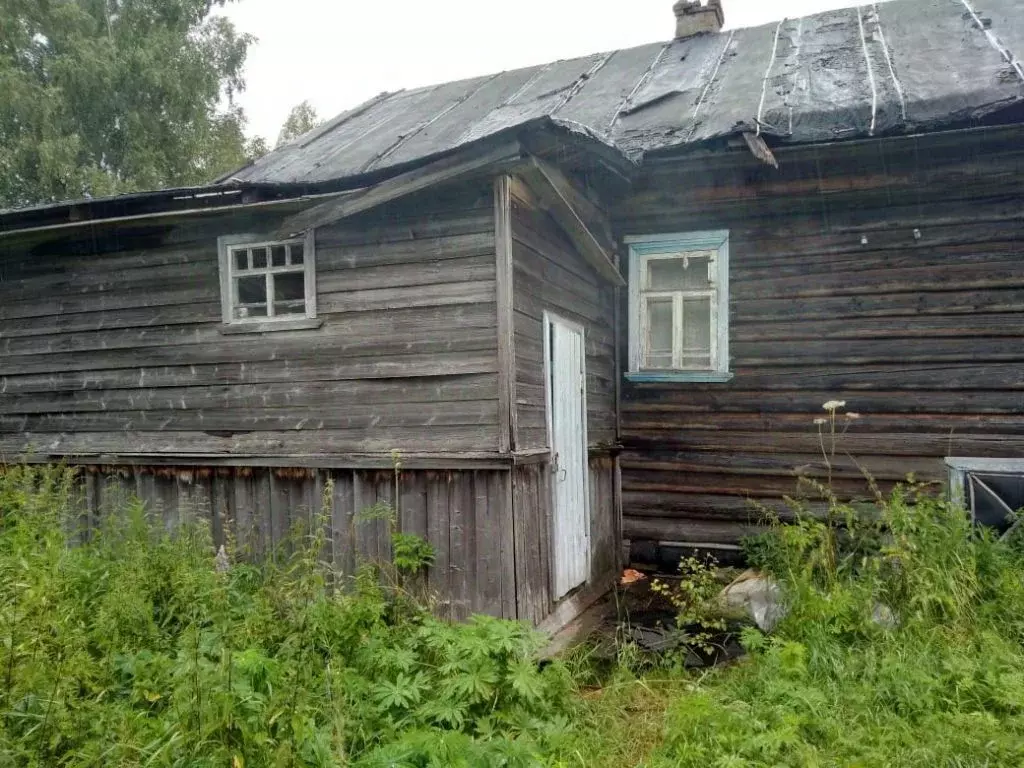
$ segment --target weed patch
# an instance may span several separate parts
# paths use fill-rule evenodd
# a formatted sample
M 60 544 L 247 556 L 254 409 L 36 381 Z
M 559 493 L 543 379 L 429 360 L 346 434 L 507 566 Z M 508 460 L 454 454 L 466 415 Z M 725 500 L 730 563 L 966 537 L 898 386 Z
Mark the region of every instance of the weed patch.
M 571 687 L 560 662 L 539 668 L 534 659 L 542 639 L 524 625 L 480 616 L 461 626 L 438 621 L 399 590 L 384 588 L 375 567 L 360 569 L 351 592 L 328 589 L 333 576 L 317 559 L 322 543 L 318 535 L 296 533 L 291 557 L 257 566 L 215 555 L 208 529 L 199 522 L 169 533 L 151 524 L 137 502 L 113 516 L 81 546 L 70 546 L 66 532 L 74 521 L 70 470 L 13 467 L 0 480 L 0 766 L 320 766 L 533 765 L 567 726 Z M 415 570 L 430 554 L 410 540 L 404 570 Z

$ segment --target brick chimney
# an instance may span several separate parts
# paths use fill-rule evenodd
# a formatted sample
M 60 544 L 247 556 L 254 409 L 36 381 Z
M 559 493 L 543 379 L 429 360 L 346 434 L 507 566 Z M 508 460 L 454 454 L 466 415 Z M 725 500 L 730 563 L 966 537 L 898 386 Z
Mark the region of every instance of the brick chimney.
M 672 6 L 677 20 L 675 38 L 680 39 L 703 33 L 719 32 L 724 22 L 724 13 L 720 0 L 707 0 L 706 4 L 701 5 L 701 0 L 679 0 Z

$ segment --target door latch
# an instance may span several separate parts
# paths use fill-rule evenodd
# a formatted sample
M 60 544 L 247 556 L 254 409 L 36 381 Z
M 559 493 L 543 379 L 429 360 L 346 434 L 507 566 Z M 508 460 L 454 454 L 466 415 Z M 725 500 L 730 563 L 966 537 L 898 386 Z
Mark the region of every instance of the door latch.
M 560 468 L 559 461 L 559 454 L 555 453 L 553 456 L 551 466 L 551 472 L 556 475 L 557 482 L 561 482 L 565 480 L 567 476 L 567 470 L 563 468 Z

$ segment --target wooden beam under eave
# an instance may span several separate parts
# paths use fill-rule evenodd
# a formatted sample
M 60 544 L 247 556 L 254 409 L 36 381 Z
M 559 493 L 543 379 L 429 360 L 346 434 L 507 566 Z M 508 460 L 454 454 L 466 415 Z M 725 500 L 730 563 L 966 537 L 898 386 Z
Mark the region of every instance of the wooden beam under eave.
M 522 150 L 517 141 L 467 152 L 458 152 L 423 166 L 398 175 L 334 201 L 327 202 L 287 218 L 274 232 L 274 236 L 283 238 L 340 220 L 429 188 L 487 173 L 505 170 L 521 162 Z
M 537 158 L 532 157 L 515 171 L 540 201 L 575 245 L 580 255 L 588 261 L 600 275 L 614 285 L 624 286 L 626 282 L 615 265 L 614 245 L 608 238 L 596 231 L 596 226 L 588 225 L 587 220 L 599 221 L 603 216 L 599 209 L 557 168 Z

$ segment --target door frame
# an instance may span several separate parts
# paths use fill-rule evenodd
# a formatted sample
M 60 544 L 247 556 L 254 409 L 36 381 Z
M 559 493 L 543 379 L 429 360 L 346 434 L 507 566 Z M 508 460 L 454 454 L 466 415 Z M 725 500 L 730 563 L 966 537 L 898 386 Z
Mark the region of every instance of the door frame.
M 556 495 L 553 473 L 554 445 L 551 355 L 551 326 L 556 322 L 580 333 L 582 357 L 581 361 L 583 381 L 581 389 L 582 433 L 584 466 L 583 471 L 584 532 L 587 540 L 586 563 L 587 576 L 582 583 L 573 587 L 564 595 L 559 598 L 553 598 L 553 602 L 567 597 L 589 581 L 592 561 L 591 540 L 591 511 L 589 480 L 589 447 L 587 397 L 586 331 L 583 325 L 545 309 L 542 322 L 543 344 L 543 362 L 545 397 L 545 417 L 549 455 L 548 470 L 550 479 L 547 530 L 549 541 L 553 542 L 555 529 Z M 549 548 L 550 589 L 555 592 L 556 556 L 557 548 L 552 544 Z

